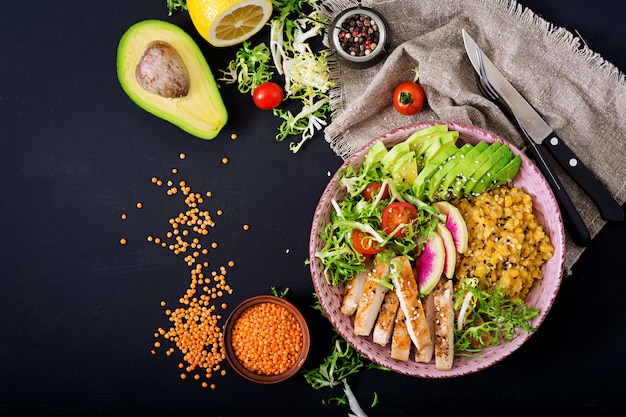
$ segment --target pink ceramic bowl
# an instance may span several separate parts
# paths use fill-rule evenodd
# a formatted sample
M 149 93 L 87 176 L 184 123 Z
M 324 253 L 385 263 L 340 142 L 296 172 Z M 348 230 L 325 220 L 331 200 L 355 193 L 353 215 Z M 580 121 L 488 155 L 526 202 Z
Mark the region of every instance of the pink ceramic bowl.
M 318 234 L 327 223 L 332 210 L 331 199 L 341 200 L 345 195 L 343 188 L 338 185 L 339 172 L 349 164 L 356 168 L 361 165 L 369 149 L 376 141 L 381 140 L 389 147 L 407 139 L 413 132 L 439 123 L 428 122 L 409 125 L 393 130 L 374 139 L 350 157 L 332 178 L 323 193 L 315 212 L 310 237 L 309 250 L 310 268 L 314 287 L 318 295 L 320 302 L 332 324 L 345 339 L 360 353 L 375 363 L 402 374 L 427 378 L 447 378 L 473 373 L 498 363 L 519 348 L 533 334 L 519 330 L 511 342 L 502 342 L 496 346 L 483 349 L 480 357 L 456 356 L 453 368 L 448 371 L 436 370 L 434 363 L 419 363 L 411 360 L 405 362 L 390 358 L 389 346 L 383 347 L 374 343 L 370 337 L 354 336 L 353 331 L 353 318 L 342 314 L 340 310 L 343 287 L 334 287 L 327 283 L 323 271 L 323 264 L 314 255 L 324 246 Z M 521 155 L 522 163 L 520 171 L 513 182 L 515 186 L 523 189 L 532 196 L 536 216 L 549 236 L 554 249 L 554 254 L 543 266 L 543 279 L 537 281 L 526 299 L 528 305 L 539 309 L 539 315 L 530 322 L 533 327 L 538 328 L 546 317 L 558 292 L 562 279 L 565 255 L 565 240 L 563 224 L 558 204 L 547 182 L 532 162 L 519 150 L 498 136 L 477 127 L 455 123 L 447 123 L 450 130 L 458 130 L 460 140 L 474 144 L 483 141 L 490 143 L 498 141 L 508 144 L 515 154 Z

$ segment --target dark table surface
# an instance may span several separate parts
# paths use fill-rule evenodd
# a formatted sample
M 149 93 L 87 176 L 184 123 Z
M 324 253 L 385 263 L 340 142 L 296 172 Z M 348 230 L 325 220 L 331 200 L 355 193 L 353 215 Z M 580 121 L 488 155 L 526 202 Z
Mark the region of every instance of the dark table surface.
M 226 276 L 235 293 L 221 298 L 231 307 L 251 295 L 289 288 L 289 298 L 306 314 L 314 338 L 307 367 L 315 366 L 328 351 L 332 328 L 313 308 L 313 288 L 305 259 L 313 211 L 331 173 L 342 164 L 320 134 L 295 155 L 274 138 L 278 122 L 270 113 L 259 110 L 231 85 L 222 85 L 222 94 L 231 118 L 221 134 L 212 141 L 199 140 L 135 106 L 122 91 L 116 77 L 115 56 L 119 37 L 135 22 L 153 17 L 179 24 L 197 40 L 214 72 L 225 67 L 236 49 L 214 49 L 196 35 L 185 12 L 168 18 L 165 1 L 109 1 L 103 2 L 13 2 L 0 13 L 2 56 L 0 63 L 0 170 L 2 181 L 0 228 L 0 415 L 191 415 L 214 416 L 259 415 L 347 415 L 348 406 L 326 405 L 321 401 L 341 394 L 338 390 L 313 390 L 300 375 L 282 384 L 265 386 L 249 383 L 232 372 L 210 379 L 216 389 L 204 388 L 192 378 L 180 380 L 180 352 L 166 356 L 167 345 L 151 355 L 157 328 L 169 326 L 161 300 L 175 306 L 190 284 L 190 271 L 183 257 L 146 240 L 147 236 L 164 236 L 169 228 L 168 220 L 186 209 L 181 195 L 170 196 L 150 182 L 152 177 L 186 181 L 196 193 L 213 192 L 204 204 L 217 224 L 203 240 L 205 247 L 216 241 L 207 258 L 215 270 L 233 260 Z M 522 414 L 532 411 L 582 411 L 588 414 L 614 414 L 625 410 L 624 388 L 626 332 L 625 223 L 606 225 L 567 277 L 546 322 L 522 348 L 497 365 L 473 375 L 447 380 L 427 380 L 376 370 L 364 371 L 349 380 L 364 409 L 370 416 L 413 415 L 417 413 Z M 579 33 L 593 49 L 622 70 L 626 70 L 625 2 L 565 0 L 552 1 L 526 0 L 521 2 L 552 23 Z M 369 408 L 376 391 L 381 403 Z

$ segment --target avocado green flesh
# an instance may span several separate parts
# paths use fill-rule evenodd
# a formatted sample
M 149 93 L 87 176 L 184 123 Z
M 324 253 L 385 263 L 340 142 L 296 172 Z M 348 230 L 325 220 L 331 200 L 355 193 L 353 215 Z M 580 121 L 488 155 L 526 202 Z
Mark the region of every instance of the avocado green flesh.
M 117 54 L 117 71 L 118 79 L 124 91 L 136 104 L 148 112 L 173 124 L 192 135 L 204 139 L 213 139 L 226 124 L 228 116 L 217 85 L 210 68 L 197 44 L 187 33 L 174 24 L 157 20 L 146 20 L 135 24 L 128 29 L 119 42 Z M 136 75 L 137 66 L 146 47 L 154 41 L 164 42 L 171 46 L 181 57 L 189 76 L 190 82 L 188 94 L 182 97 L 163 97 L 142 87 L 137 80 Z
M 460 160 L 448 173 L 441 183 L 438 192 L 439 196 L 444 198 L 448 197 L 456 183 L 464 177 L 465 172 L 478 155 L 488 148 L 488 145 L 484 142 L 480 142 L 475 145 L 464 155 L 462 155 Z
M 494 183 L 493 182 L 495 175 L 503 169 L 515 156 L 508 146 L 504 145 L 493 156 L 494 161 L 491 167 L 480 178 L 474 186 L 469 192 L 473 194 L 479 194 L 488 189 L 492 188 Z
M 430 127 L 419 130 L 413 133 L 406 141 L 409 146 L 411 150 L 416 151 L 420 145 L 431 138 L 439 135 L 448 131 L 448 126 L 444 124 L 439 125 L 434 125 Z
M 401 142 L 389 149 L 387 153 L 384 155 L 380 161 L 384 168 L 389 171 L 397 162 L 401 158 L 405 155 L 410 152 L 409 145 L 405 142 Z
M 465 155 L 473 149 L 473 145 L 466 143 L 454 154 L 452 155 L 441 164 L 426 184 L 425 193 L 429 200 L 432 202 L 442 182 L 447 176 L 463 159 Z
M 423 195 L 427 182 L 429 179 L 437 169 L 440 164 L 459 150 L 454 144 L 450 144 L 443 149 L 425 165 L 419 173 L 413 184 L 413 188 L 415 195 L 419 196 Z
M 502 145 L 500 142 L 495 142 L 490 145 L 490 150 L 491 154 L 485 162 L 479 167 L 477 169 L 465 185 L 463 191 L 464 195 L 470 195 L 483 178 L 495 164 L 499 162 L 501 158 L 506 158 L 508 160 L 512 158 L 512 153 L 507 146 Z M 510 155 L 509 159 L 506 155 Z
M 399 187 L 404 188 L 408 184 L 412 184 L 417 176 L 418 172 L 416 157 L 414 152 L 410 151 L 398 158 L 395 164 L 388 168 L 388 171 L 391 172 L 393 180 Z
M 497 187 L 502 185 L 513 179 L 517 174 L 521 166 L 521 159 L 520 155 L 516 155 L 507 165 L 494 175 L 493 183 L 493 187 Z
M 458 131 L 450 131 L 442 134 L 431 136 L 418 147 L 415 152 L 418 160 L 422 159 L 424 164 L 428 163 L 428 161 L 436 156 L 438 152 L 439 152 L 449 145 L 454 145 L 458 136 Z
M 370 167 L 375 163 L 381 161 L 388 152 L 384 142 L 380 141 L 375 142 L 369 150 L 365 158 L 363 165 L 366 167 Z
M 499 142 L 495 142 L 490 145 L 482 152 L 474 158 L 467 158 L 465 162 L 466 166 L 461 171 L 459 176 L 454 180 L 454 184 L 452 188 L 452 194 L 456 197 L 463 197 L 463 192 L 468 181 L 474 181 L 474 174 L 483 164 L 488 163 L 489 159 L 501 145 Z

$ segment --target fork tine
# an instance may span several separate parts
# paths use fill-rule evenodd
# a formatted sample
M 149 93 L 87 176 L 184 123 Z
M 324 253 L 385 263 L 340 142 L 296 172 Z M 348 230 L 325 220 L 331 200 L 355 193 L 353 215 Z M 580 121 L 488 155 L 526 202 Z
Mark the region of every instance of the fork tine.
M 491 99 L 495 101 L 499 98 L 499 94 L 495 90 L 491 84 L 487 76 L 482 57 L 482 54 L 480 50 L 476 50 L 477 57 L 479 66 L 479 83 L 481 87 L 481 91 Z

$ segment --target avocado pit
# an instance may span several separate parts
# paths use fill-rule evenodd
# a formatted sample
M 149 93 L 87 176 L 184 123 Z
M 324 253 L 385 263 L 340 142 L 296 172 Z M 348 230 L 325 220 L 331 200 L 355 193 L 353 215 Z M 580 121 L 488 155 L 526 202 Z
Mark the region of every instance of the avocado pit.
M 135 73 L 137 81 L 141 87 L 150 92 L 166 98 L 177 98 L 187 96 L 190 88 L 190 78 L 186 67 L 183 60 L 175 48 L 163 41 L 153 41 L 147 45 L 137 64 Z

